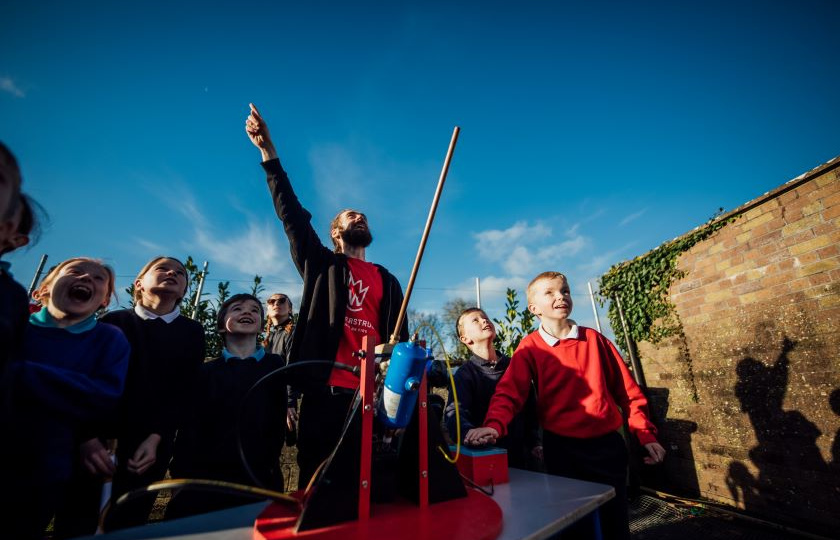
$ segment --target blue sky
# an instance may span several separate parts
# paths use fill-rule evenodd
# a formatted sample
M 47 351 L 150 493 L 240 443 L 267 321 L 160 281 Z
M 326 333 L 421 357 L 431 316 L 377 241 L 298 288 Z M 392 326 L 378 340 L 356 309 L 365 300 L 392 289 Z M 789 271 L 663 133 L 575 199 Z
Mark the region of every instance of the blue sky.
M 269 291 L 282 290 L 299 299 L 300 280 L 290 262 L 287 242 L 273 212 L 256 151 L 243 133 L 249 102 L 255 103 L 268 121 L 283 163 L 323 239 L 333 214 L 348 206 L 367 212 L 375 239 L 367 257 L 390 268 L 406 285 L 453 127 L 462 130 L 410 307 L 432 312 L 454 297 L 473 298 L 475 276 L 482 282 L 482 303 L 492 317 L 500 317 L 505 287 L 523 288 L 540 271 L 557 268 L 570 276 L 579 323 L 594 325 L 586 287 L 613 264 L 634 257 L 706 221 L 720 207 L 729 210 L 840 154 L 840 74 L 838 70 L 840 3 L 831 0 L 773 1 L 409 2 L 31 2 L 5 1 L 0 26 L 0 138 L 16 152 L 24 172 L 24 188 L 46 208 L 51 221 L 38 244 L 8 257 L 19 280 L 27 285 L 43 252 L 54 263 L 76 254 L 102 257 L 114 265 L 124 287 L 146 260 L 159 253 L 210 261 L 209 290 L 228 279 L 234 292 L 246 289 L 254 273 L 263 276 Z

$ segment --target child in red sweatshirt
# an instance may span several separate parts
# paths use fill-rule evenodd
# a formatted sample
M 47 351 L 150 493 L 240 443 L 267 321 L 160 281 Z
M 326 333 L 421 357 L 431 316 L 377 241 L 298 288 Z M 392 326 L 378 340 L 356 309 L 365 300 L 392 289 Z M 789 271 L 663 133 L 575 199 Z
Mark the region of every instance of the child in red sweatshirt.
M 643 460 L 648 464 L 660 463 L 666 452 L 656 439 L 656 429 L 648 418 L 646 398 L 633 379 L 615 347 L 607 338 L 592 329 L 578 326 L 569 317 L 573 306 L 568 281 L 560 272 L 543 272 L 533 279 L 527 289 L 528 309 L 540 319 L 540 328 L 522 340 L 514 354 L 509 368 L 497 386 L 482 427 L 468 431 L 465 442 L 475 444 L 493 443 L 495 439 L 506 434 L 506 425 L 525 403 L 532 379 L 536 384 L 538 417 L 543 430 L 543 449 L 547 473 L 612 485 L 617 495 L 600 510 L 601 523 L 605 538 L 630 538 L 626 491 L 627 449 L 619 430 L 626 416 L 630 430 L 650 454 Z

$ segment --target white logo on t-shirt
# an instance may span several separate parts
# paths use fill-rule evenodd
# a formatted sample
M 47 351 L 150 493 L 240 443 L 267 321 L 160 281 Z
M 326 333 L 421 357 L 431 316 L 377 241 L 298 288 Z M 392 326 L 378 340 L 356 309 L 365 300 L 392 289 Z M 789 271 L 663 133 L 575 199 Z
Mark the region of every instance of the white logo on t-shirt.
M 349 272 L 349 301 L 347 309 L 354 312 L 361 311 L 363 307 L 364 300 L 369 289 L 369 286 L 365 287 L 361 279 L 357 281 L 353 277 L 352 272 Z

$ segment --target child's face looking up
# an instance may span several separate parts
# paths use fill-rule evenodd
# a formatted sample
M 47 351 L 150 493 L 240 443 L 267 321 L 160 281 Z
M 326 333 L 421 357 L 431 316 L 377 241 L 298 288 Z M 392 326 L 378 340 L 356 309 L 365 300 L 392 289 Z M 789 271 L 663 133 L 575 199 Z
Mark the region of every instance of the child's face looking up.
M 148 295 L 156 297 L 169 296 L 180 298 L 185 294 L 187 283 L 187 276 L 184 267 L 178 262 L 174 260 L 164 258 L 155 263 L 142 277 L 135 282 L 135 286 L 141 291 L 144 296 Z
M 75 261 L 62 268 L 50 287 L 48 305 L 51 314 L 57 318 L 69 317 L 76 319 L 86 318 L 94 313 L 99 309 L 107 306 L 109 302 L 110 275 L 107 269 L 101 265 L 91 261 Z
M 529 310 L 541 319 L 556 320 L 564 320 L 568 318 L 572 310 L 573 304 L 569 286 L 566 280 L 558 276 L 557 278 L 543 279 L 534 284 L 532 293 L 529 302 Z
M 468 346 L 477 342 L 488 341 L 492 341 L 496 335 L 494 324 L 483 311 L 473 311 L 461 316 L 459 321 L 460 331 L 460 340 Z
M 224 327 L 227 334 L 259 334 L 261 327 L 261 308 L 260 304 L 250 299 L 233 302 L 229 307 L 225 316 Z

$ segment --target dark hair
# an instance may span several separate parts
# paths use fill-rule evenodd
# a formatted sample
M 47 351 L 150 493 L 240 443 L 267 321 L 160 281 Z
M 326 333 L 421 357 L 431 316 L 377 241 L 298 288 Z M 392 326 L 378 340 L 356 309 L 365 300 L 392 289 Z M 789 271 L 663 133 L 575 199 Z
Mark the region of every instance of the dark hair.
M 11 185 L 11 194 L 7 208 L 0 208 L 0 220 L 6 220 L 11 218 L 17 210 L 19 204 L 21 204 L 21 197 L 20 192 L 22 180 L 19 166 L 15 157 L 6 145 L 0 142 L 0 179 L 4 183 L 8 181 Z
M 240 293 L 234 295 L 228 299 L 220 306 L 217 317 L 217 331 L 220 333 L 224 333 L 226 315 L 230 307 L 233 303 L 248 300 L 252 300 L 259 306 L 260 312 L 260 328 L 265 324 L 265 313 L 262 302 L 258 298 L 251 294 L 245 293 Z
M 20 213 L 20 217 L 16 231 L 18 234 L 29 235 L 32 231 L 36 223 L 36 221 L 33 209 L 33 202 L 30 197 L 22 193 L 20 197 L 20 202 L 21 208 Z
M 354 213 L 358 214 L 362 216 L 367 220 L 367 216 L 362 212 L 353 209 L 347 208 L 338 213 L 333 219 L 330 224 L 330 238 L 334 246 L 334 253 L 341 253 L 341 247 L 339 241 L 333 237 L 332 232 L 335 228 L 340 228 L 342 216 L 348 213 Z
M 486 318 L 486 313 L 483 309 L 476 307 L 471 307 L 463 310 L 456 320 L 455 328 L 456 332 L 455 331 L 456 338 L 460 339 L 461 335 L 460 331 L 461 327 L 461 321 L 464 316 L 474 312 L 479 312 L 483 313 Z
M 41 231 L 40 222 L 45 215 L 43 207 L 26 194 L 21 193 L 18 202 L 19 206 L 15 205 L 20 211 L 20 216 L 14 233 L 18 236 L 25 236 L 30 238 L 27 244 L 31 245 L 39 239 Z M 0 251 L 1 255 L 15 250 L 20 246 L 10 245 Z M 39 216 L 37 219 L 36 214 Z

